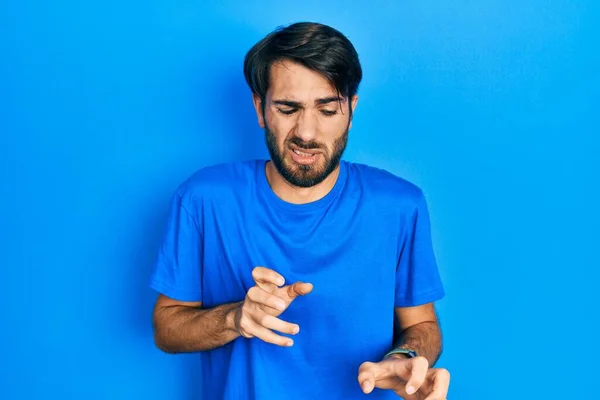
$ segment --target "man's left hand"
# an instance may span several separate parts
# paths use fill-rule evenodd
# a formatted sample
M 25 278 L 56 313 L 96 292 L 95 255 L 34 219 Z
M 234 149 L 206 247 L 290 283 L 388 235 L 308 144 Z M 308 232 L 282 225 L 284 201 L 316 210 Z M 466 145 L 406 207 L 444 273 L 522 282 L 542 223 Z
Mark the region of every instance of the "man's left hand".
M 424 357 L 406 358 L 402 356 L 392 356 L 387 359 L 378 363 L 366 362 L 360 366 L 358 378 L 359 383 L 364 393 L 369 394 L 376 388 L 393 390 L 397 395 L 407 400 L 446 400 L 450 379 L 450 374 L 446 369 L 430 368 L 428 362 Z

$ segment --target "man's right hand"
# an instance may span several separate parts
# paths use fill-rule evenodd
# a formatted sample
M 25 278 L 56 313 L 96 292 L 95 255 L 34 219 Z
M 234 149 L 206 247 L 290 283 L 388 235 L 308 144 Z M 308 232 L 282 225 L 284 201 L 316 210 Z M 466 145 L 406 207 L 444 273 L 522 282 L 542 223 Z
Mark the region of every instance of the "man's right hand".
M 275 334 L 273 331 L 290 334 L 298 334 L 299 326 L 277 318 L 298 296 L 305 295 L 311 292 L 313 288 L 312 284 L 300 282 L 284 286 L 285 280 L 281 275 L 270 269 L 263 267 L 255 267 L 252 273 L 255 284 L 247 293 L 245 299 L 235 311 L 234 320 L 234 328 L 237 333 L 246 338 L 256 337 L 266 342 L 282 346 L 293 346 L 293 340 L 283 336 Z

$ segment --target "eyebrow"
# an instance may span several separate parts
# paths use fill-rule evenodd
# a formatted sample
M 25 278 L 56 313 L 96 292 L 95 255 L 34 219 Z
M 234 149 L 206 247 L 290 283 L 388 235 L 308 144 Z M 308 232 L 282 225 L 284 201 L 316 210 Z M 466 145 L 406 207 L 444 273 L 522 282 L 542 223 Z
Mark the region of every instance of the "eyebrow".
M 286 106 L 294 108 L 303 108 L 303 104 L 300 102 L 291 100 L 281 99 L 271 101 L 273 104 Z M 337 96 L 329 96 L 331 97 L 320 98 L 315 100 L 315 105 L 324 105 L 333 102 L 344 102 L 345 100 L 344 98 Z

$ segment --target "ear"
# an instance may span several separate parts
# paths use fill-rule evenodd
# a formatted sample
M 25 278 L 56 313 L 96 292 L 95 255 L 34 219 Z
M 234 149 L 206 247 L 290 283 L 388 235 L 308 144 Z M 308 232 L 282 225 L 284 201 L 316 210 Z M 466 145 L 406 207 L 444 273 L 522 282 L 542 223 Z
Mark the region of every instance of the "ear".
M 354 115 L 355 109 L 358 102 L 358 95 L 355 94 L 352 98 L 350 106 L 352 110 L 352 115 Z M 350 129 L 352 126 L 352 120 L 351 120 L 348 128 Z
M 265 128 L 264 117 L 262 109 L 262 102 L 260 98 L 257 94 L 253 94 L 253 102 L 257 116 L 259 126 L 264 129 Z

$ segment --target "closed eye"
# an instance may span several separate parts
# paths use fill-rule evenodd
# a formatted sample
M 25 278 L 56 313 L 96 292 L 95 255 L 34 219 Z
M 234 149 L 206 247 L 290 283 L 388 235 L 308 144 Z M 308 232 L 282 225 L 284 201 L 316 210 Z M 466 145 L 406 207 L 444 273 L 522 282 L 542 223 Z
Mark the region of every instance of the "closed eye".
M 285 109 L 277 108 L 277 111 L 282 114 L 287 115 L 291 115 L 298 111 L 299 110 L 295 108 L 291 109 Z M 320 110 L 321 113 L 325 116 L 333 116 L 337 114 L 337 111 L 333 110 Z
M 286 110 L 278 108 L 277 110 L 282 114 L 286 115 L 290 115 L 296 112 L 298 110 L 294 108 Z
M 332 116 L 337 114 L 337 111 L 327 110 L 321 110 L 322 114 L 326 116 Z

